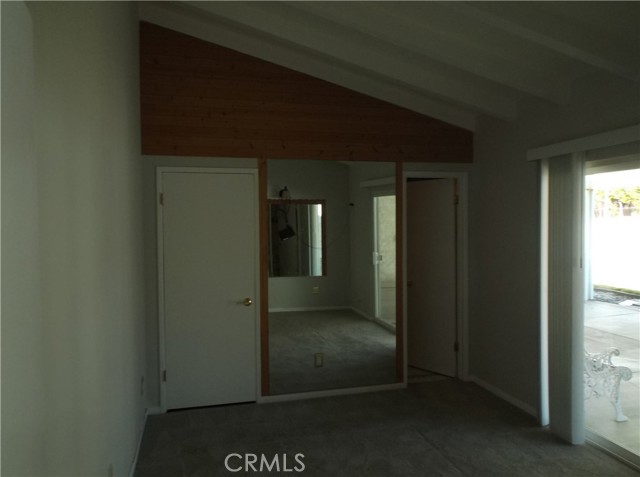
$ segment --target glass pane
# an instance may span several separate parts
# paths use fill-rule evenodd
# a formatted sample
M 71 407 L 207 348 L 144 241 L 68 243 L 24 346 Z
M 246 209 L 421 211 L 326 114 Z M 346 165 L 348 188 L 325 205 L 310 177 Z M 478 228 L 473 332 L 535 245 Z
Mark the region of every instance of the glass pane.
M 396 326 L 379 318 L 376 313 L 375 267 L 371 259 L 374 249 L 374 204 L 370 183 L 384 182 L 388 190 L 389 200 L 395 203 L 395 164 L 389 163 L 270 160 L 267 165 L 271 231 L 268 328 L 269 334 L 269 375 L 270 395 L 283 394 L 394 383 L 396 379 Z M 385 317 L 395 322 L 395 275 L 387 278 Z M 395 246 L 384 248 L 382 264 L 395 272 Z M 395 206 L 392 206 L 394 217 L 390 220 L 384 219 L 384 234 L 395 240 Z
M 640 355 L 640 170 L 586 175 L 585 208 L 585 250 L 586 296 L 584 320 L 585 352 L 585 420 L 588 430 L 634 454 L 640 455 L 640 391 L 638 382 Z

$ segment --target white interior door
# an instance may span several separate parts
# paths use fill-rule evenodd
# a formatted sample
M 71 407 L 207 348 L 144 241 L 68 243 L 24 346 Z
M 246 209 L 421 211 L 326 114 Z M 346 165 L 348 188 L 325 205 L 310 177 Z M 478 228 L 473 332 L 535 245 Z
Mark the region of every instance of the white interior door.
M 161 172 L 160 184 L 163 202 L 160 208 L 164 331 L 165 407 L 171 409 L 239 402 L 254 401 L 257 395 L 256 329 L 259 308 L 256 303 L 256 285 L 258 257 L 257 177 L 254 171 L 237 172 Z
M 407 219 L 407 307 L 408 365 L 450 376 L 456 376 L 456 240 L 455 179 L 430 179 L 406 182 L 407 205 L 406 209 Z

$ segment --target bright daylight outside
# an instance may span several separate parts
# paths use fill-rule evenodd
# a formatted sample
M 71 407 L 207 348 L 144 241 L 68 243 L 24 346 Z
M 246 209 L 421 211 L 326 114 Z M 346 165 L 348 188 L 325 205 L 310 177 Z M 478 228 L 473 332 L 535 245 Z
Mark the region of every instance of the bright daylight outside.
M 589 430 L 636 455 L 640 455 L 640 390 L 639 385 L 640 351 L 640 169 L 586 175 L 585 215 L 586 283 L 585 322 L 585 395 L 586 425 Z

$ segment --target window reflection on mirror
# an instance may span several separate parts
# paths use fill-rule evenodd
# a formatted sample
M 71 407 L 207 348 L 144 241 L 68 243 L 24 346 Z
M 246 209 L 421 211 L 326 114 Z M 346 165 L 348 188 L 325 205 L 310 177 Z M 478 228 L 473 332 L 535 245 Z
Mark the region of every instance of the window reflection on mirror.
M 326 255 L 323 237 L 325 232 L 324 200 L 316 200 L 268 199 L 270 224 L 269 243 L 269 277 L 314 277 L 326 275 Z
M 268 334 L 269 338 L 269 388 L 272 395 L 396 383 L 395 286 L 395 191 L 395 167 L 394 163 L 297 160 L 269 160 L 267 164 L 269 224 Z

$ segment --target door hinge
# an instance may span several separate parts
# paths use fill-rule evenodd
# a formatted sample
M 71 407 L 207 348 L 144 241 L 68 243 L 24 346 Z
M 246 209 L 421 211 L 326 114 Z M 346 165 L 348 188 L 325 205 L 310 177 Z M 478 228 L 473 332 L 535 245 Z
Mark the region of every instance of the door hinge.
M 454 205 L 458 205 L 459 203 L 459 196 L 460 195 L 456 194 L 454 196 Z
M 454 344 L 454 352 L 458 352 L 459 350 L 459 344 L 460 343 L 456 342 Z
M 165 194 L 161 193 L 159 195 L 159 201 L 160 205 L 164 205 L 164 195 Z
M 165 370 L 163 370 L 162 377 L 163 382 L 166 382 L 167 380 L 167 371 Z

